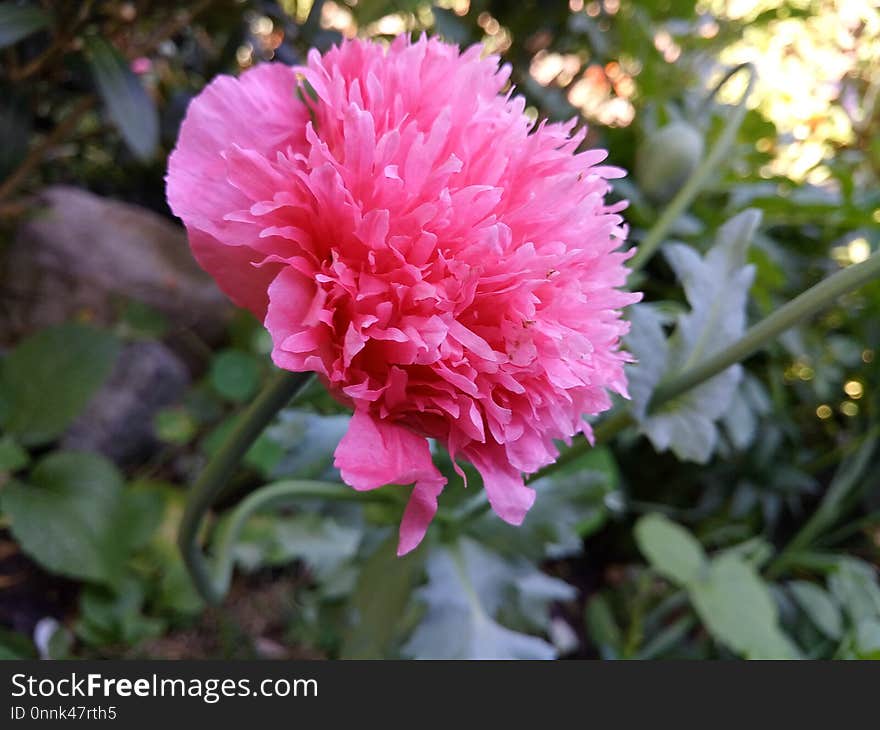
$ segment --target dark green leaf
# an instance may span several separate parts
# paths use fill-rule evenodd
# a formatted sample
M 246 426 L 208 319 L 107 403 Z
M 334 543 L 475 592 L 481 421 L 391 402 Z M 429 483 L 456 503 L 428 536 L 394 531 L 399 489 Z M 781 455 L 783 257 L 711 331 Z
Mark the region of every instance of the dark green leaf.
M 132 72 L 126 59 L 108 42 L 96 36 L 90 36 L 85 43 L 85 52 L 97 90 L 109 115 L 132 152 L 142 160 L 148 160 L 154 156 L 159 140 L 159 119 L 157 110 L 151 98 L 142 85 L 137 75 Z
M 0 472 L 14 472 L 23 468 L 30 462 L 30 455 L 10 437 L 6 436 L 0 439 Z
M 71 452 L 54 452 L 37 464 L 26 483 L 14 481 L 6 485 L 0 493 L 0 506 L 10 520 L 12 532 L 22 549 L 48 570 L 71 577 L 111 584 L 119 578 L 130 545 L 126 527 L 122 478 L 113 465 L 97 455 Z
M 341 653 L 343 658 L 356 659 L 374 659 L 387 657 L 394 641 L 398 636 L 411 594 L 422 573 L 425 551 L 417 550 L 401 558 L 396 556 L 397 536 L 393 536 L 381 544 L 361 568 L 352 603 L 354 614 L 351 626 L 346 633 Z
M 51 441 L 60 435 L 85 406 L 93 394 L 111 372 L 119 349 L 118 341 L 111 334 L 78 324 L 64 324 L 44 330 L 24 341 L 5 358 L 0 369 L 0 391 L 7 404 L 5 429 L 26 446 L 39 445 Z

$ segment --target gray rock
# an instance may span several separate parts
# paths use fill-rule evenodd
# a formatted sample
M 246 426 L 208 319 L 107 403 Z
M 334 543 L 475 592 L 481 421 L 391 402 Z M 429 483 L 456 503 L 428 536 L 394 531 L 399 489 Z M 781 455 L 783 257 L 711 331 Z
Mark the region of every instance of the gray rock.
M 191 330 L 210 343 L 221 336 L 232 307 L 208 275 L 200 269 L 191 255 L 184 230 L 154 212 L 133 205 L 105 198 L 77 188 L 57 186 L 47 188 L 40 196 L 46 207 L 19 227 L 14 240 L 5 252 L 1 267 L 4 284 L 0 293 L 0 343 L 9 344 L 38 329 L 82 316 L 101 324 L 116 321 L 121 303 L 128 299 L 137 300 L 165 313 L 175 330 Z
M 85 410 L 70 427 L 61 442 L 62 448 L 98 452 L 120 465 L 133 464 L 148 458 L 158 445 L 153 429 L 154 416 L 158 410 L 180 401 L 190 381 L 188 369 L 182 361 L 163 344 L 153 341 L 139 341 L 128 345 L 121 351 L 111 375 L 94 396 Z

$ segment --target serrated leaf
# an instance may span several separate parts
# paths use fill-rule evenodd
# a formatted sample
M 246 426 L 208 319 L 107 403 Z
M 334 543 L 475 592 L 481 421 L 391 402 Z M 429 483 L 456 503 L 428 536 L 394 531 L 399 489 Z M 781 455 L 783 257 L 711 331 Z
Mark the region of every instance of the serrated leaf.
M 648 407 L 652 394 L 667 370 L 668 354 L 668 343 L 663 327 L 666 319 L 656 308 L 649 304 L 630 306 L 628 313 L 631 328 L 626 338 L 626 348 L 636 359 L 637 363 L 628 369 L 628 390 L 632 400 L 633 413 L 641 422 L 646 416 Z
M 741 367 L 734 366 L 648 414 L 647 409 L 654 389 L 660 380 L 698 364 L 738 339 L 745 332 L 747 296 L 754 276 L 754 268 L 746 263 L 746 252 L 760 221 L 760 212 L 748 209 L 719 227 L 715 243 L 704 257 L 686 244 L 670 244 L 664 247 L 664 254 L 683 286 L 690 310 L 678 316 L 675 330 L 668 342 L 664 341 L 661 323 L 656 314 L 644 305 L 632 308 L 633 330 L 625 341 L 640 363 L 631 369 L 633 411 L 643 432 L 660 452 L 670 449 L 681 459 L 705 464 L 715 451 L 718 435 L 716 423 L 727 411 L 741 379 Z
M 643 517 L 635 524 L 634 535 L 639 548 L 656 571 L 679 585 L 687 586 L 699 579 L 704 574 L 707 567 L 707 558 L 701 545 L 689 531 L 660 514 L 652 514 Z
M 122 477 L 111 463 L 94 454 L 70 452 L 53 452 L 38 463 L 29 476 L 28 483 L 13 481 L 6 485 L 0 493 L 0 506 L 10 520 L 12 533 L 25 552 L 50 571 L 70 577 L 113 585 L 119 577 L 130 546 L 129 524 L 126 519 Z
M 20 5 L 13 2 L 2 2 L 0 6 L 0 48 L 5 48 L 34 33 L 48 26 L 51 18 L 41 9 L 33 5 Z
M 609 513 L 604 498 L 618 486 L 619 476 L 614 458 L 609 450 L 600 448 L 589 451 L 584 459 L 578 459 L 572 470 L 566 470 L 535 482 L 531 485 L 537 490 L 538 498 L 521 525 L 513 526 L 501 521 L 493 514 L 488 514 L 473 524 L 470 532 L 483 543 L 503 553 L 538 560 L 544 558 L 557 559 L 578 554 L 582 551 L 585 526 L 595 530 L 604 523 Z
M 798 604 L 813 624 L 824 634 L 832 639 L 839 640 L 842 634 L 843 623 L 840 609 L 831 596 L 824 590 L 815 584 L 805 581 L 793 581 L 787 585 Z
M 97 36 L 91 36 L 85 39 L 85 53 L 97 89 L 105 108 L 131 151 L 142 160 L 149 160 L 154 156 L 159 140 L 159 116 L 155 105 L 136 74 L 132 72 L 126 59 L 108 42 Z
M 722 421 L 726 432 L 734 448 L 742 452 L 753 443 L 757 431 L 758 417 L 765 414 L 769 408 L 769 400 L 762 384 L 753 376 L 745 373 L 735 395 L 732 399 L 727 410 L 722 416 Z
M 251 518 L 236 542 L 234 550 L 237 562 L 251 571 L 265 565 L 283 565 L 301 559 L 309 566 L 317 581 L 325 579 L 356 555 L 362 533 L 358 528 L 340 523 L 330 517 L 312 513 L 302 513 L 286 517 L 276 516 L 256 516 Z
M 545 640 L 502 626 L 497 619 L 499 611 L 509 605 L 511 599 L 520 603 L 528 598 L 523 596 L 521 584 L 535 568 L 526 564 L 514 564 L 487 550 L 470 538 L 461 538 L 454 544 L 440 546 L 432 550 L 427 560 L 428 584 L 417 592 L 426 609 L 424 617 L 403 649 L 404 654 L 416 658 L 453 659 L 551 659 L 555 657 L 556 649 Z M 559 591 L 571 596 L 574 590 L 557 580 Z
M 267 429 L 266 436 L 281 447 L 282 455 L 272 472 L 272 477 L 279 478 L 291 474 L 301 479 L 313 478 L 339 481 L 338 473 L 332 465 L 334 452 L 340 440 L 347 432 L 350 416 L 346 415 L 338 415 L 326 416 L 295 409 L 285 409 L 281 413 L 277 422 Z
M 770 592 L 753 567 L 734 554 L 727 553 L 712 560 L 705 579 L 692 583 L 688 589 L 691 600 L 705 626 L 716 640 L 736 653 L 751 659 L 794 659 L 800 656 L 798 649 L 779 627 L 777 607 Z
M 0 364 L 0 390 L 5 401 L 4 428 L 26 446 L 37 446 L 56 439 L 80 412 L 111 372 L 119 350 L 119 343 L 112 335 L 96 329 L 76 324 L 65 324 L 43 330 L 22 342 Z

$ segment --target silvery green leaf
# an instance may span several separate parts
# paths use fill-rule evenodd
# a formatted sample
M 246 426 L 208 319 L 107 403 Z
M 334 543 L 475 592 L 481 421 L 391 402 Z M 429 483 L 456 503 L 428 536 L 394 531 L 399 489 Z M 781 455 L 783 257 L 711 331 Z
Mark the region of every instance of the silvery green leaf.
M 281 413 L 277 422 L 267 429 L 267 437 L 282 447 L 284 455 L 273 470 L 273 478 L 295 475 L 298 479 L 325 479 L 338 481 L 338 473 L 332 465 L 334 452 L 340 440 L 347 431 L 350 419 L 349 415 L 336 415 L 328 416 L 295 409 L 285 409 Z
M 749 289 L 754 277 L 754 268 L 746 263 L 747 250 L 761 219 L 760 211 L 747 210 L 728 221 L 719 228 L 715 243 L 704 257 L 685 244 L 671 244 L 664 249 L 664 254 L 683 286 L 691 311 L 681 316 L 671 346 L 671 367 L 677 369 L 697 364 L 728 345 L 744 333 L 746 321 L 745 308 Z
M 707 559 L 701 544 L 687 529 L 673 522 L 663 515 L 654 513 L 640 518 L 634 527 L 634 535 L 639 548 L 657 572 L 681 586 L 686 586 L 698 580 L 706 571 Z
M 676 243 L 664 247 L 664 255 L 682 284 L 690 309 L 678 316 L 674 333 L 668 341 L 662 342 L 662 324 L 654 310 L 644 307 L 634 307 L 631 313 L 633 328 L 625 344 L 640 362 L 630 370 L 630 388 L 634 403 L 633 411 L 644 433 L 659 451 L 670 449 L 681 459 L 704 463 L 709 460 L 718 442 L 717 421 L 728 412 L 742 375 L 742 369 L 735 365 L 649 414 L 646 410 L 654 389 L 661 380 L 694 366 L 721 350 L 742 336 L 745 330 L 747 297 L 754 275 L 754 268 L 746 263 L 746 252 L 760 221 L 760 211 L 748 210 L 731 219 L 719 228 L 714 246 L 703 256 L 686 244 Z
M 626 338 L 626 348 L 636 359 L 636 363 L 628 369 L 628 388 L 632 401 L 633 414 L 640 420 L 645 417 L 649 402 L 654 390 L 667 370 L 669 350 L 667 340 L 663 328 L 663 317 L 653 306 L 645 304 L 636 304 L 629 309 L 629 319 L 632 327 Z
M 555 648 L 543 639 L 513 630 L 499 623 L 498 615 L 501 610 L 513 606 L 527 614 L 533 620 L 538 619 L 542 603 L 545 615 L 549 601 L 571 597 L 571 592 L 562 589 L 553 578 L 536 579 L 531 574 L 537 571 L 527 563 L 513 563 L 488 550 L 470 538 L 461 538 L 454 544 L 438 546 L 428 556 L 426 567 L 429 582 L 416 593 L 425 607 L 424 616 L 403 649 L 404 655 L 416 658 L 447 659 L 553 659 L 556 654 Z
M 880 587 L 876 570 L 871 564 L 856 558 L 847 557 L 840 560 L 837 568 L 828 578 L 829 588 L 854 624 L 866 619 L 880 618 Z
M 711 561 L 707 577 L 689 585 L 688 590 L 692 602 L 703 623 L 716 640 L 733 651 L 750 659 L 795 659 L 800 657 L 800 652 L 779 626 L 777 606 L 767 586 L 753 567 L 736 555 L 727 553 L 719 556 Z
M 816 584 L 805 581 L 791 581 L 788 586 L 796 601 L 813 624 L 824 634 L 832 639 L 840 639 L 842 632 L 842 618 L 840 609 L 832 596 Z
M 341 524 L 332 518 L 313 513 L 303 513 L 284 517 L 263 515 L 253 517 L 245 528 L 235 548 L 236 559 L 244 568 L 252 570 L 264 565 L 281 565 L 301 559 L 308 565 L 317 580 L 327 580 L 347 564 L 357 553 L 362 533 L 361 529 L 349 525 Z
M 515 588 L 519 613 L 534 629 L 542 631 L 549 629 L 548 618 L 548 605 L 554 602 L 570 601 L 576 597 L 577 591 L 570 585 L 528 566 L 524 566 L 524 575 L 517 582 Z
M 759 380 L 751 375 L 745 374 L 735 395 L 731 400 L 729 407 L 722 417 L 722 421 L 730 441 L 735 449 L 742 451 L 749 447 L 754 440 L 758 425 L 759 418 L 769 412 L 770 406 L 770 401 L 765 389 Z
M 490 512 L 473 524 L 472 532 L 483 544 L 504 554 L 538 560 L 546 558 L 555 559 L 578 554 L 583 550 L 583 537 L 590 525 L 602 525 L 608 513 L 605 497 L 616 489 L 619 482 L 617 468 L 610 451 L 598 447 L 578 462 L 576 470 L 540 479 L 532 484 L 539 496 L 520 527 L 509 525 Z
M 741 373 L 740 366 L 734 366 L 666 404 L 641 422 L 642 430 L 658 451 L 672 450 L 679 459 L 701 463 L 707 462 L 715 450 L 718 438 L 716 422 L 724 413 L 736 390 Z

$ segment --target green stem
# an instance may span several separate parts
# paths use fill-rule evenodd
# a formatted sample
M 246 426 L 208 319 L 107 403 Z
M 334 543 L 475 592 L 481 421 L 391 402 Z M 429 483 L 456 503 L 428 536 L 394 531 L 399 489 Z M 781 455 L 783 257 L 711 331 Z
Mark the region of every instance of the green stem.
M 754 353 L 792 326 L 831 305 L 839 296 L 859 288 L 880 275 L 880 251 L 866 260 L 837 272 L 804 292 L 749 329 L 742 338 L 723 350 L 657 386 L 648 409 L 655 409 L 706 381 Z M 594 433 L 596 444 L 605 443 L 627 427 L 634 424 L 635 420 L 627 410 L 619 410 L 597 426 Z M 533 480 L 557 471 L 579 457 L 591 447 L 582 440 L 563 452 L 557 460 L 534 475 Z
M 665 209 L 644 238 L 639 242 L 637 252 L 629 262 L 630 269 L 634 272 L 642 268 L 653 255 L 665 239 L 670 228 L 687 209 L 702 189 L 710 176 L 715 173 L 731 149 L 738 131 L 747 112 L 746 101 L 752 90 L 756 77 L 755 68 L 746 62 L 732 69 L 713 90 L 707 98 L 707 101 L 713 98 L 722 85 L 735 74 L 743 70 L 749 71 L 749 79 L 746 90 L 740 101 L 733 109 L 720 134 L 707 155 L 692 173 L 686 182 Z
M 236 467 L 255 440 L 276 415 L 310 379 L 312 373 L 293 373 L 281 371 L 274 376 L 240 418 L 235 427 L 212 458 L 192 488 L 188 498 L 178 534 L 178 544 L 185 564 L 200 594 L 210 603 L 219 602 L 223 596 L 215 590 L 207 562 L 198 544 L 198 532 L 204 515 L 219 497 Z
M 315 499 L 341 501 L 364 501 L 365 497 L 371 501 L 397 505 L 398 501 L 393 494 L 379 490 L 364 494 L 343 484 L 304 480 L 289 480 L 268 485 L 248 495 L 231 513 L 217 537 L 214 548 L 215 560 L 207 586 L 209 590 L 201 593 L 205 599 L 212 603 L 218 603 L 228 590 L 234 565 L 234 547 L 243 527 L 251 516 L 262 510 L 289 502 L 294 499 Z
M 870 431 L 858 451 L 839 467 L 819 505 L 810 518 L 797 533 L 770 566 L 767 573 L 770 578 L 778 577 L 792 561 L 792 557 L 812 546 L 820 535 L 846 514 L 852 506 L 854 492 L 872 464 L 872 459 L 877 447 L 880 427 L 874 427 Z
M 839 296 L 859 288 L 880 275 L 880 251 L 859 264 L 852 265 L 828 277 L 781 307 L 747 331 L 742 338 L 730 346 L 666 382 L 659 385 L 650 404 L 656 406 L 680 395 L 746 358 L 788 329 L 831 305 Z

